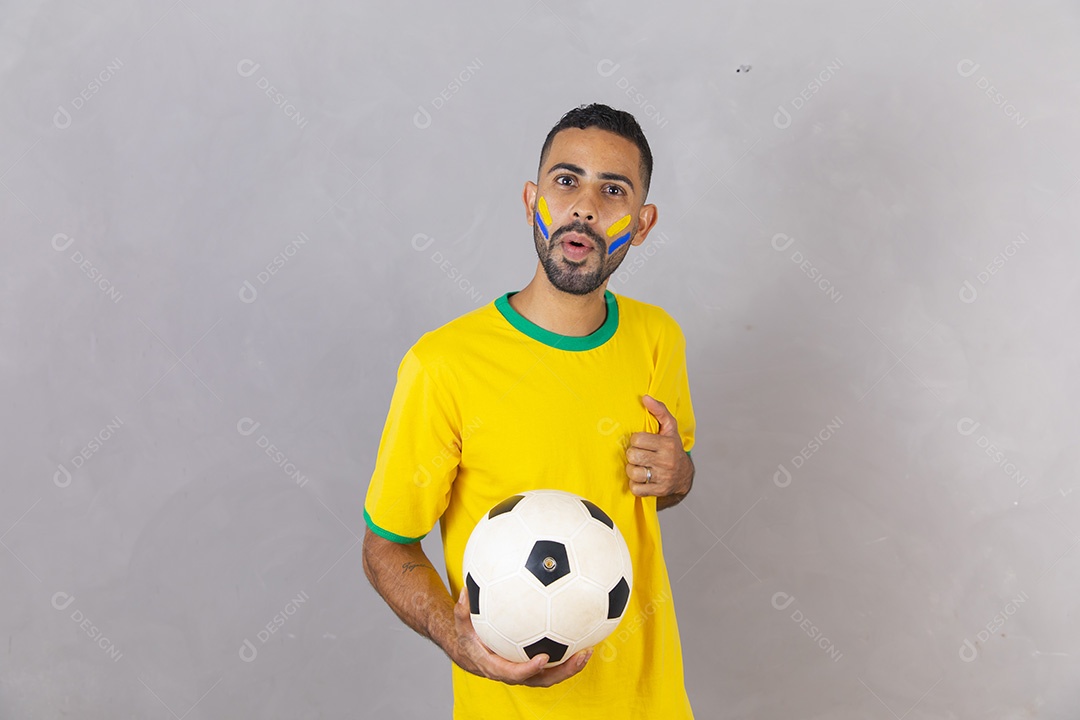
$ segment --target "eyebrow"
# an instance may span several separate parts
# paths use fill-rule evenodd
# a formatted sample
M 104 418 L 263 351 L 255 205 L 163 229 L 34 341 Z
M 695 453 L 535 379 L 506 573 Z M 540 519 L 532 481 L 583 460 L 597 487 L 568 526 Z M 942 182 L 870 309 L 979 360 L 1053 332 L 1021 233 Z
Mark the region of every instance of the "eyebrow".
M 589 175 L 580 167 L 569 163 L 561 162 L 556 164 L 549 169 L 549 175 L 558 170 L 565 170 L 583 176 Z M 603 180 L 611 180 L 626 183 L 633 191 L 635 188 L 634 183 L 626 176 L 621 174 L 604 172 L 599 174 L 598 177 Z

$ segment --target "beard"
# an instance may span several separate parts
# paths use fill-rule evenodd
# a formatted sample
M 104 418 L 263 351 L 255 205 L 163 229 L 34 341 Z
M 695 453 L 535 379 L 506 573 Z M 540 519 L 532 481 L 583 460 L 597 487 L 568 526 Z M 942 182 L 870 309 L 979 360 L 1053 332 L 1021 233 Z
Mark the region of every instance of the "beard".
M 626 247 L 613 255 L 607 255 L 607 245 L 595 231 L 580 223 L 572 223 L 551 234 L 550 241 L 544 239 L 538 225 L 534 225 L 534 243 L 538 257 L 550 283 L 560 291 L 579 296 L 588 295 L 601 287 L 619 266 L 626 255 L 630 245 L 626 242 Z M 559 239 L 566 233 L 572 231 L 588 236 L 595 245 L 594 252 L 601 256 L 598 264 L 592 271 L 586 268 L 591 259 L 591 253 L 582 263 L 572 263 L 564 257 L 555 257 L 555 250 L 560 244 Z

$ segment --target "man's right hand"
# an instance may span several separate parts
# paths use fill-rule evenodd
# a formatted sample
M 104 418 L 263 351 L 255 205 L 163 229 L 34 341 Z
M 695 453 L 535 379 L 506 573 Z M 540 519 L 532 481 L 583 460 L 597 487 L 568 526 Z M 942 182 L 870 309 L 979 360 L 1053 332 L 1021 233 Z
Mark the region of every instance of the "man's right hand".
M 535 687 L 548 687 L 574 676 L 584 668 L 593 652 L 591 648 L 579 652 L 560 665 L 544 669 L 550 657 L 545 654 L 538 655 L 527 662 L 518 663 L 507 660 L 488 649 L 473 629 L 466 591 L 463 587 L 454 611 L 457 651 L 452 659 L 463 669 L 474 674 L 513 685 L 523 685 Z

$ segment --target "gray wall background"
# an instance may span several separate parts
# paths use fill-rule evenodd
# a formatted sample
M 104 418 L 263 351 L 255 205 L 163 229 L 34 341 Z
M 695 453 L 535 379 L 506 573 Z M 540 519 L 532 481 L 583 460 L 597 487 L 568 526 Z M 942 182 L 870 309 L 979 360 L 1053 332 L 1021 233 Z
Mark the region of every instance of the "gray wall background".
M 360 567 L 361 507 L 399 360 L 418 335 L 529 281 L 536 261 L 519 198 L 546 132 L 570 106 L 601 100 L 636 113 L 657 155 L 652 194 L 661 222 L 646 244 L 633 250 L 609 289 L 664 306 L 683 324 L 699 425 L 694 495 L 662 517 L 692 701 L 700 718 L 1073 718 L 1080 703 L 1078 415 L 1078 243 L 1079 12 L 1074 4 L 906 0 L 697 4 L 525 2 L 454 4 L 128 2 L 8 2 L 0 36 L 0 369 L 5 479 L 0 509 L 0 718 L 448 718 L 449 664 L 439 650 L 400 625 L 367 584 Z

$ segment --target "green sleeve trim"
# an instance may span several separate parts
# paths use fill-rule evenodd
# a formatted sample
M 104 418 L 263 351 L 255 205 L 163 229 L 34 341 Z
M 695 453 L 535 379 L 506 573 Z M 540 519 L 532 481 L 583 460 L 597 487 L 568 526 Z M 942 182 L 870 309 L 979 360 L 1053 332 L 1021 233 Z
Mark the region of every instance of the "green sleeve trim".
M 689 450 L 687 450 L 686 453 L 688 456 L 689 457 L 692 459 L 691 451 Z
M 372 532 L 385 539 L 400 544 L 411 544 L 422 540 L 426 535 L 426 533 L 418 537 L 409 537 L 400 535 L 384 529 L 374 523 L 365 506 L 363 514 L 365 522 Z

